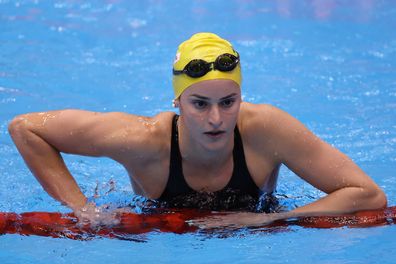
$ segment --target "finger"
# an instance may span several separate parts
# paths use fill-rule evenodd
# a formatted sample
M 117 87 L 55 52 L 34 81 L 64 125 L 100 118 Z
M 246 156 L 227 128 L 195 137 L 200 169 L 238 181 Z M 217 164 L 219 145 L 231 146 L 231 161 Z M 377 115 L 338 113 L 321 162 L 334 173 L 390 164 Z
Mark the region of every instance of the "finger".
M 234 222 L 216 221 L 188 221 L 187 223 L 190 225 L 198 227 L 200 229 L 207 229 L 226 228 L 232 228 L 232 229 L 236 228 L 240 228 L 241 226 L 240 224 L 232 223 Z
M 190 226 L 195 226 L 201 229 L 203 229 L 212 228 L 216 226 L 217 224 L 213 222 L 201 220 L 200 221 L 190 220 L 185 222 Z

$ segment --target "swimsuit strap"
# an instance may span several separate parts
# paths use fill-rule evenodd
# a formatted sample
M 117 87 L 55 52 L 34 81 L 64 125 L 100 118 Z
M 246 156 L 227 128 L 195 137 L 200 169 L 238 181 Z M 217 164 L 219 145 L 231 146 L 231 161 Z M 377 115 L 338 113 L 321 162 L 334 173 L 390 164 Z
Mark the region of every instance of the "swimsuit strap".
M 234 138 L 233 159 L 234 165 L 233 172 L 232 176 L 229 182 L 225 188 L 228 188 L 240 190 L 243 193 L 249 194 L 253 197 L 258 197 L 261 193 L 260 189 L 253 180 L 249 172 L 246 162 L 242 139 L 237 125 L 234 130 Z
M 182 169 L 182 160 L 180 151 L 179 147 L 178 136 L 178 131 L 177 122 L 179 115 L 175 114 L 172 121 L 171 146 L 170 158 L 169 175 L 168 181 L 165 189 L 160 198 L 160 200 L 167 200 L 176 196 L 195 191 L 191 188 L 190 188 L 185 180 Z

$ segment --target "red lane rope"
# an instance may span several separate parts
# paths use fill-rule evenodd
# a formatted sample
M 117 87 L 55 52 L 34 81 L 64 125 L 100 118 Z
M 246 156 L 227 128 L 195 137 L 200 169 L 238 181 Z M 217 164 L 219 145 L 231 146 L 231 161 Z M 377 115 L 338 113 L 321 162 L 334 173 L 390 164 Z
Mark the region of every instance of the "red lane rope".
M 73 239 L 85 239 L 95 236 L 99 236 L 113 238 L 121 238 L 124 236 L 135 234 L 142 234 L 154 231 L 178 233 L 179 234 L 198 231 L 197 227 L 188 225 L 186 221 L 217 214 L 212 214 L 190 209 L 167 213 L 144 214 L 126 213 L 122 213 L 117 216 L 119 220 L 119 224 L 109 227 L 102 226 L 93 228 L 89 224 L 83 225 L 77 224 L 78 220 L 72 213 L 68 214 L 55 213 L 51 212 L 29 212 L 20 214 L 0 212 L 0 234 L 10 234 L 33 235 L 55 237 L 61 237 Z M 277 221 L 265 226 L 267 228 L 296 225 L 304 227 L 317 228 L 356 227 L 371 227 L 375 226 L 388 225 L 396 223 L 396 205 L 382 210 L 363 211 L 351 214 L 336 216 L 324 216 L 306 217 Z

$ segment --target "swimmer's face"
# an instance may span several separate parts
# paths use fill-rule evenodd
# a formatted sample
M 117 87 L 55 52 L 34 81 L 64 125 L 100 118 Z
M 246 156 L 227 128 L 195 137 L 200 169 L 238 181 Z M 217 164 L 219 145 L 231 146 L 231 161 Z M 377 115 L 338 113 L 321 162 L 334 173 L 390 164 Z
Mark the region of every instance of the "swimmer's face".
M 228 143 L 234 132 L 239 112 L 241 100 L 241 93 L 239 85 L 233 81 L 229 80 L 218 79 L 214 80 L 203 81 L 192 85 L 184 91 L 179 100 L 180 111 L 184 124 L 187 129 L 190 136 L 194 141 L 203 147 L 209 149 L 216 149 L 224 147 Z

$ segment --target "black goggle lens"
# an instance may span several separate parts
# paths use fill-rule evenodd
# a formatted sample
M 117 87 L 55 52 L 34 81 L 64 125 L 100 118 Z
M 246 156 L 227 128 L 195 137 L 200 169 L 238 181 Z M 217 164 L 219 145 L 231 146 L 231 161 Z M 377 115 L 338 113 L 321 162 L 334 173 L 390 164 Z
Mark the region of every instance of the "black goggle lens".
M 191 77 L 196 78 L 203 76 L 209 71 L 210 71 L 210 63 L 208 63 L 203 60 L 200 60 L 196 59 L 198 60 L 193 60 L 189 62 L 186 66 L 184 71 L 187 75 Z
M 217 58 L 215 62 L 216 68 L 217 69 L 221 71 L 229 71 L 233 70 L 236 66 L 238 62 L 238 58 L 230 54 L 223 54 Z
M 238 57 L 231 54 L 226 53 L 218 56 L 214 62 L 209 63 L 203 60 L 199 59 L 195 59 L 189 62 L 182 71 L 173 70 L 173 74 L 176 75 L 184 73 L 190 77 L 194 78 L 198 78 L 203 76 L 211 70 L 212 70 L 211 66 L 213 63 L 213 70 L 219 70 L 224 72 L 231 71 L 236 67 L 239 62 L 239 55 Z

